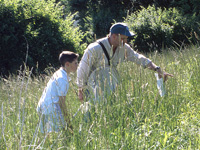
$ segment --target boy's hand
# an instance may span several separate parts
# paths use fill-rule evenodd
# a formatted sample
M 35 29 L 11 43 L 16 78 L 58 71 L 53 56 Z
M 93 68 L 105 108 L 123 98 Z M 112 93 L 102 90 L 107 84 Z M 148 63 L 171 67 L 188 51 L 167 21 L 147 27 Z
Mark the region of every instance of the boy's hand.
M 81 102 L 82 104 L 83 102 L 83 91 L 80 87 L 79 89 L 78 94 L 79 99 Z
M 68 127 L 69 132 L 73 134 L 73 126 L 70 124 Z

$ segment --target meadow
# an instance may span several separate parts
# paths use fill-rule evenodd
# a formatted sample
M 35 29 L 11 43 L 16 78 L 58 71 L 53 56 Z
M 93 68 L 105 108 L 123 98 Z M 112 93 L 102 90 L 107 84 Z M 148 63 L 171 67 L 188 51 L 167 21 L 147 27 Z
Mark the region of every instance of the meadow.
M 69 110 L 73 127 L 73 133 L 67 131 L 63 131 L 59 133 L 52 133 L 49 138 L 39 132 L 39 117 L 36 111 L 37 104 L 44 88 L 52 74 L 55 68 L 46 68 L 46 75 L 40 75 L 36 76 L 32 75 L 32 69 L 27 67 L 18 71 L 18 75 L 11 75 L 8 79 L 0 78 L 0 114 L 1 118 L 0 125 L 0 149 L 4 150 L 17 149 L 75 149 L 79 150 L 83 149 L 100 150 L 104 149 L 137 150 L 142 150 L 147 149 L 152 150 L 193 149 L 200 149 L 200 55 L 200 47 L 197 45 L 181 49 L 170 49 L 161 53 L 149 53 L 148 57 L 167 72 L 173 74 L 174 78 L 169 78 L 165 85 L 166 93 L 164 97 L 160 97 L 156 84 L 156 80 L 154 72 L 140 67 L 130 62 L 121 63 L 117 68 L 122 79 L 115 92 L 111 95 L 105 98 L 105 101 L 96 105 L 91 104 L 90 113 L 90 119 L 86 118 L 83 112 L 79 111 L 75 117 L 72 117 L 77 111 L 81 104 L 78 99 L 77 94 L 77 87 L 75 83 L 75 75 L 73 75 L 70 84 L 70 89 L 66 98 L 66 102 Z

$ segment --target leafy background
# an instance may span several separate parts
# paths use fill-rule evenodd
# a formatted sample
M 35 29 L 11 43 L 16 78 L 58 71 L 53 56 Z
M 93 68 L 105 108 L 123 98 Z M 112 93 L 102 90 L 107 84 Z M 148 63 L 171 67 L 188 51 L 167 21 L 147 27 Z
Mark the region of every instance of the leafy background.
M 199 42 L 199 37 L 200 33 L 199 28 L 199 19 L 200 21 L 199 11 L 200 5 L 198 0 L 193 0 L 189 1 L 185 0 L 177 0 L 173 1 L 165 0 L 109 0 L 49 0 L 1 0 L 0 20 L 0 72 L 4 77 L 12 73 L 16 74 L 17 72 L 24 63 L 31 68 L 32 66 L 34 74 L 39 73 L 44 73 L 45 68 L 49 66 L 58 67 L 58 55 L 62 50 L 67 49 L 78 53 L 82 56 L 84 50 L 89 43 L 93 42 L 96 38 L 100 38 L 109 33 L 110 26 L 115 22 L 125 22 L 129 25 L 131 30 L 136 33 L 135 38 L 130 40 L 134 49 L 142 52 L 157 51 L 173 46 L 177 46 L 179 47 L 190 44 L 195 44 Z
M 198 0 L 108 0 L 0 0 L 0 69 L 1 73 L 0 82 L 0 113 L 1 117 L 0 126 L 0 149 L 96 149 L 200 149 L 199 125 L 200 115 L 200 83 L 200 73 L 199 20 L 199 12 L 200 4 Z M 165 85 L 166 93 L 165 97 L 160 97 L 156 85 L 156 80 L 153 73 L 146 69 L 145 70 L 129 62 L 125 62 L 118 67 L 122 80 L 117 89 L 112 95 L 104 98 L 100 104 L 92 105 L 90 110 L 91 118 L 79 111 L 76 117 L 72 117 L 77 111 L 80 105 L 77 95 L 76 75 L 73 76 L 70 84 L 70 88 L 66 100 L 73 127 L 73 134 L 69 132 L 52 133 L 49 137 L 39 132 L 39 117 L 35 109 L 42 92 L 53 72 L 60 66 L 58 62 L 58 55 L 62 50 L 67 49 L 79 53 L 81 57 L 87 45 L 99 38 L 108 34 L 110 26 L 114 23 L 119 21 L 126 22 L 129 26 L 131 30 L 135 32 L 136 36 L 130 40 L 130 44 L 138 51 L 145 53 L 152 60 L 167 72 L 171 73 L 175 76 L 169 79 Z

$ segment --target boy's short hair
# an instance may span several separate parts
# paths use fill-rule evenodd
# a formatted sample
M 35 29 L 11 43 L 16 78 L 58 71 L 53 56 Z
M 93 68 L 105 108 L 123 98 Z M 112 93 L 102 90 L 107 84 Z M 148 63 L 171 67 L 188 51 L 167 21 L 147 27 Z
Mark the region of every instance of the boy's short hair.
M 59 56 L 59 60 L 61 64 L 62 67 L 64 67 L 66 62 L 70 62 L 71 63 L 80 56 L 76 53 L 69 51 L 64 51 L 62 52 L 61 52 Z

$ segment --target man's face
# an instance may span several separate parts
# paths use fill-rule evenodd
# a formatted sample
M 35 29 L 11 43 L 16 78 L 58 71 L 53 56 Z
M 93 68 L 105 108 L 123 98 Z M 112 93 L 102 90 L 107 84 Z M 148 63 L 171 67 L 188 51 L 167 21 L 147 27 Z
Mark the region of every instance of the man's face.
M 117 36 L 117 33 L 115 38 L 116 46 L 123 45 L 126 43 L 127 43 L 128 36 L 118 34 Z

